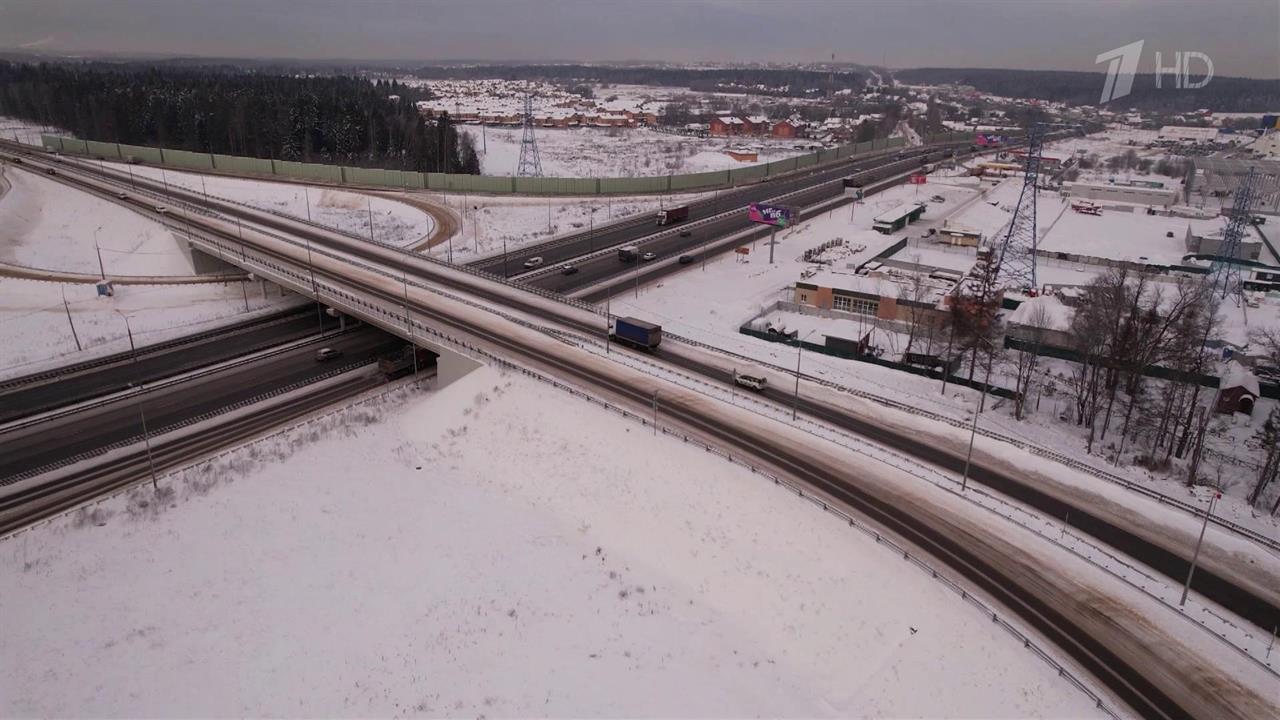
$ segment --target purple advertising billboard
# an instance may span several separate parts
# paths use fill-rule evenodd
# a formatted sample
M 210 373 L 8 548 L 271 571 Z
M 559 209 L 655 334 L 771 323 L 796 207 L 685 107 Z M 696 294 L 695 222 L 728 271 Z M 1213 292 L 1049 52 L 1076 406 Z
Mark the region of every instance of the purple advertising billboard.
M 1003 135 L 984 133 L 979 133 L 976 137 L 976 145 L 981 146 L 994 146 L 1003 144 L 1007 142 L 1007 137 Z
M 786 227 L 791 224 L 792 216 L 792 211 L 791 207 L 776 206 L 759 203 L 750 203 L 749 208 L 749 218 L 752 222 L 782 227 Z

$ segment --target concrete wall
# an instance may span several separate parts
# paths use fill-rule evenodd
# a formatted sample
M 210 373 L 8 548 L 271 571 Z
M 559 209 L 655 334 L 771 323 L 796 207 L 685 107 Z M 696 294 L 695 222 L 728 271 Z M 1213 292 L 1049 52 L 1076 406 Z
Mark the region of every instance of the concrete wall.
M 1073 197 L 1096 200 L 1118 201 L 1155 206 L 1167 207 L 1178 202 L 1179 194 L 1176 190 L 1166 189 L 1078 183 L 1065 183 L 1063 187 L 1064 194 Z

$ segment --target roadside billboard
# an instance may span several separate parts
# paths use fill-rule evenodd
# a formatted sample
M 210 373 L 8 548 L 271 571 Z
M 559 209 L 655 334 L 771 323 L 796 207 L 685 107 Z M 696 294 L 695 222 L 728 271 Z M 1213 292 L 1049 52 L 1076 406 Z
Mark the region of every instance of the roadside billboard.
M 1007 136 L 989 133 L 978 133 L 976 137 L 975 144 L 979 146 L 995 146 L 1007 143 Z
M 781 227 L 786 227 L 790 225 L 792 220 L 792 211 L 790 207 L 768 205 L 761 203 L 751 203 L 748 208 L 749 212 L 749 218 L 751 222 Z

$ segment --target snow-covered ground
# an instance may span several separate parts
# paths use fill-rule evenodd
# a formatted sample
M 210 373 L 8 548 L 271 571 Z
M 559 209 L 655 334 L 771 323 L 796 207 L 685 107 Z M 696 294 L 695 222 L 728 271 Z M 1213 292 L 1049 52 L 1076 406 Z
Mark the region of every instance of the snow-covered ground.
M 44 269 L 96 273 L 100 270 L 97 249 L 101 249 L 101 261 L 107 275 L 190 275 L 194 272 L 190 257 L 173 234 L 161 224 L 108 201 L 73 189 L 43 175 L 0 165 L 0 262 Z
M 779 235 L 774 265 L 768 265 L 766 241 L 759 241 L 750 256 L 724 255 L 709 262 L 640 287 L 638 297 L 628 290 L 611 298 L 612 313 L 630 315 L 660 323 L 665 330 L 784 367 L 795 367 L 796 348 L 741 335 L 738 328 L 778 300 L 793 300 L 793 285 L 812 264 L 803 261 L 802 252 L 841 237 L 844 247 L 832 251 L 833 262 L 807 281 L 829 286 L 839 282 L 842 274 L 855 281 L 854 268 L 906 233 L 915 238 L 948 220 L 991 234 L 1008 221 L 1007 198 L 1016 203 L 1017 181 L 1007 181 L 981 196 L 968 179 L 931 178 L 918 195 L 922 200 L 936 193 L 945 196 L 946 203 L 929 203 L 924 218 L 889 238 L 869 229 L 872 216 L 915 197 L 915 188 L 903 185 L 873 196 L 852 211 L 845 207 L 804 222 Z M 978 392 L 950 384 L 943 395 L 940 382 L 857 361 L 807 353 L 803 356 L 804 372 L 955 419 L 968 418 Z M 1055 398 L 1049 397 L 1040 411 L 1033 410 L 1022 423 L 1012 418 L 1010 405 L 998 404 L 997 412 L 984 414 L 981 426 L 1074 456 L 1083 456 L 1086 430 L 1057 420 Z M 1248 482 L 1237 482 L 1215 512 L 1269 536 L 1280 537 L 1280 520 L 1253 511 L 1242 499 Z M 1099 456 L 1091 460 L 1095 465 L 1174 497 L 1189 501 L 1196 496 L 1176 478 L 1131 465 L 1111 466 Z M 953 269 L 964 270 L 973 263 L 973 251 L 942 249 L 908 245 L 893 258 L 910 262 L 917 255 L 924 264 L 954 256 Z M 1045 265 L 1039 269 L 1046 282 L 1083 283 L 1104 268 L 1077 269 L 1077 265 Z M 1056 216 L 1047 209 L 1060 201 L 1052 196 L 1041 198 L 1044 219 Z M 992 380 L 1005 386 L 1012 386 L 999 367 Z M 827 330 L 838 336 L 852 326 Z M 905 344 L 905 333 L 895 336 L 900 347 Z M 1066 390 L 1065 380 L 1057 383 L 1059 395 Z M 883 340 L 891 327 L 878 329 Z M 822 343 L 819 332 L 809 341 Z
M 1095 717 L 1100 713 L 1087 698 L 984 615 L 892 551 L 744 469 L 523 377 L 482 369 L 442 391 L 355 408 L 165 479 L 161 503 L 145 488 L 0 543 L 0 664 L 0 713 L 7 715 L 140 715 L 757 716 Z
M 140 176 L 240 203 L 259 209 L 291 215 L 364 237 L 369 237 L 371 222 L 373 237 L 379 242 L 405 246 L 423 242 L 429 237 L 434 226 L 430 215 L 405 203 L 383 197 L 322 187 L 310 187 L 284 182 L 244 179 L 184 172 L 139 165 L 127 166 L 117 163 L 106 163 L 108 167 L 122 174 L 128 171 Z
M 33 123 L 17 118 L 0 115 L 0 139 L 37 146 L 41 146 L 40 134 L 67 134 L 63 131 Z
M 121 313 L 128 316 L 136 344 L 150 344 L 286 307 L 300 301 L 294 294 L 281 297 L 278 287 L 266 288 L 256 283 L 242 287 L 242 283 L 138 286 L 116 285 L 114 297 L 98 297 L 92 284 L 67 284 L 0 277 L 0 362 L 0 378 L 16 376 L 129 349 L 127 330 Z M 77 351 L 77 337 L 83 350 Z
M 518 197 L 451 194 L 429 195 L 433 202 L 451 208 L 460 221 L 459 231 L 450 242 L 442 242 L 431 249 L 431 255 L 447 260 L 451 251 L 454 263 L 467 262 L 477 258 L 502 253 L 506 243 L 506 250 L 510 251 L 559 236 L 588 230 L 593 225 L 604 225 L 635 214 L 656 212 L 660 207 L 687 204 L 708 194 L 690 193 L 659 196 L 615 197 Z
M 701 138 L 669 134 L 646 128 L 537 128 L 535 132 L 544 175 L 556 177 L 636 177 L 694 173 L 737 168 L 803 154 L 797 141 L 765 138 Z M 515 175 L 518 169 L 522 135 L 522 128 L 465 126 L 457 127 L 471 136 L 481 160 L 482 172 L 487 175 Z M 740 162 L 722 152 L 729 148 L 758 153 L 756 162 Z

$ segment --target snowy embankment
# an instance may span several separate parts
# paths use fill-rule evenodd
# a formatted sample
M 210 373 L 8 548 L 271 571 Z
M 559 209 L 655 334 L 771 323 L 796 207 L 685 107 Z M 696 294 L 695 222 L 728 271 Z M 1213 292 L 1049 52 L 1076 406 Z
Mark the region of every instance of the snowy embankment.
M 544 175 L 550 177 L 639 177 L 694 173 L 739 168 L 786 158 L 804 153 L 797 141 L 750 137 L 720 138 L 701 138 L 664 133 L 645 128 L 576 128 L 572 129 L 536 128 L 535 133 Z M 487 175 L 515 175 L 518 169 L 523 129 L 465 126 L 458 126 L 459 131 L 470 135 L 480 159 L 482 172 Z M 757 154 L 755 162 L 737 160 L 723 152 L 728 149 Z
M 297 295 L 282 296 L 277 288 L 254 283 L 242 287 L 242 283 L 190 285 L 116 286 L 114 297 L 98 297 L 95 286 L 0 278 L 0 338 L 0 378 L 14 377 L 130 349 L 123 315 L 127 315 L 137 345 L 154 343 L 285 308 L 301 301 Z M 77 352 L 77 339 L 83 350 Z
M 376 241 L 401 246 L 415 245 L 429 237 L 434 227 L 434 222 L 430 215 L 407 204 L 383 197 L 319 186 L 307 186 L 285 182 L 235 178 L 213 174 L 205 175 L 139 165 L 126 166 L 118 163 L 106 163 L 107 168 L 125 176 L 130 173 L 200 193 L 246 205 L 262 210 L 290 215 L 302 219 L 310 219 L 317 223 L 365 238 L 372 236 Z
M 460 220 L 458 232 L 450 241 L 442 242 L 432 248 L 431 255 L 446 261 L 452 251 L 453 262 L 461 263 L 514 250 L 559 236 L 589 231 L 594 226 L 603 226 L 631 216 L 654 213 L 662 207 L 678 206 L 706 197 L 708 193 L 692 193 L 627 197 L 544 197 L 450 194 L 431 195 L 432 200 L 451 209 Z
M 72 188 L 40 174 L 11 166 L 0 166 L 0 261 L 35 268 L 90 273 L 157 276 L 194 274 L 190 256 L 171 232 L 161 224 L 109 201 Z
M 1098 716 L 1087 698 L 984 616 L 892 551 L 739 467 L 525 378 L 482 369 L 439 393 L 344 412 L 167 479 L 167 502 L 143 507 L 148 489 L 0 543 L 0 632 L 0 675 L 13 684 L 0 698 L 3 714 L 273 715 L 826 716 Z

